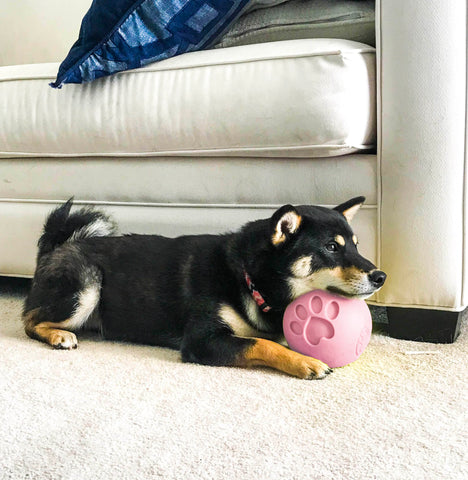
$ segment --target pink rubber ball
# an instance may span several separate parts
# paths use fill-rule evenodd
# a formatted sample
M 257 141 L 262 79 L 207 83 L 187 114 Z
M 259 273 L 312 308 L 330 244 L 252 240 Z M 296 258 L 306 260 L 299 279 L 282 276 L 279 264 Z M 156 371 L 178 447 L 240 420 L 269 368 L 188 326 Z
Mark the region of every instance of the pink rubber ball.
M 332 368 L 342 367 L 356 360 L 362 353 L 369 343 L 372 329 L 372 318 L 367 304 L 362 300 L 343 297 L 320 290 L 314 290 L 299 297 L 286 308 L 283 320 L 283 328 L 285 337 L 291 349 L 308 356 L 313 357 L 322 361 Z

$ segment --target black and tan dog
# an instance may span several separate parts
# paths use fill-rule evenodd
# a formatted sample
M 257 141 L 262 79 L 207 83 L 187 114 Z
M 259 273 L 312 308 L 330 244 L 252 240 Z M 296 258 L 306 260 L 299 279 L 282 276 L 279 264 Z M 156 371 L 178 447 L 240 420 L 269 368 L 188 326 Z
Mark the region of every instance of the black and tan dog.
M 40 238 L 36 272 L 24 308 L 23 319 L 27 334 L 56 348 L 67 349 L 77 348 L 76 330 L 97 328 L 108 339 L 157 345 L 180 349 L 183 361 L 219 366 L 268 366 L 301 378 L 322 378 L 331 371 L 324 363 L 292 351 L 273 340 L 281 338 L 283 313 L 287 305 L 298 296 L 317 288 L 352 297 L 366 298 L 383 286 L 386 275 L 358 253 L 356 238 L 348 223 L 365 200 L 359 196 L 333 209 L 315 206 L 282 206 L 271 218 L 248 223 L 239 232 L 222 235 L 183 236 L 173 239 L 155 235 L 133 235 L 115 236 L 115 225 L 105 213 L 85 208 L 70 214 L 72 200 L 50 213 Z

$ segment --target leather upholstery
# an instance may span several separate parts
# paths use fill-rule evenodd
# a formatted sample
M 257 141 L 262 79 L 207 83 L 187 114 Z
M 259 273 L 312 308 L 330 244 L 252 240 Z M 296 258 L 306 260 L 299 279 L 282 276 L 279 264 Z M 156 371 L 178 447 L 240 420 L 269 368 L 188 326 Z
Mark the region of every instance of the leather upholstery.
M 86 203 L 97 202 L 115 213 L 124 231 L 156 231 L 170 235 L 189 232 L 214 232 L 236 227 L 247 220 L 265 216 L 278 204 L 286 200 L 299 203 L 309 198 L 315 203 L 334 205 L 350 196 L 366 193 L 370 204 L 355 218 L 354 227 L 359 237 L 361 251 L 375 261 L 388 275 L 387 284 L 374 299 L 377 304 L 459 311 L 467 306 L 466 182 L 465 178 L 467 93 L 466 86 L 466 0 L 454 0 L 449 4 L 435 0 L 377 0 L 377 60 L 378 140 L 377 155 L 332 157 L 327 159 L 292 159 L 284 152 L 277 158 L 248 158 L 239 154 L 235 159 L 223 154 L 209 158 L 201 154 L 197 157 L 170 159 L 166 154 L 160 157 L 102 158 L 20 158 L 0 159 L 0 274 L 30 275 L 34 266 L 35 243 L 45 214 L 53 205 L 78 191 L 77 199 Z M 47 56 L 30 52 L 19 44 L 11 51 L 2 50 L 1 62 L 59 61 L 66 52 L 62 43 L 57 42 Z M 60 6 L 64 20 L 54 33 L 51 27 L 46 35 L 52 38 L 61 28 L 65 33 L 75 22 L 64 13 L 71 6 L 47 0 Z M 8 27 L 0 29 L 0 40 L 20 30 L 6 21 Z M 263 171 L 272 185 L 271 189 L 257 177 Z M 35 2 L 8 2 L 9 8 Z M 195 174 L 197 158 L 201 169 Z M 75 31 L 63 43 L 77 36 Z
M 77 40 L 82 18 L 91 5 L 91 0 L 75 0 L 68 2 L 57 0 L 7 0 L 2 2 L 0 21 L 1 26 L 0 33 L 0 66 L 53 62 L 63 61 L 71 46 Z
M 136 157 L 128 158 L 106 157 L 49 158 L 4 159 L 0 161 L 0 190 L 2 199 L 23 201 L 33 199 L 52 201 L 74 195 L 76 199 L 91 202 L 130 202 L 150 204 L 188 204 L 196 206 L 211 205 L 281 205 L 293 201 L 298 204 L 322 203 L 331 205 L 339 199 L 351 198 L 358 192 L 366 197 L 366 205 L 376 205 L 376 156 L 368 154 L 312 159 L 279 158 L 275 159 L 238 157 L 200 157 L 196 158 L 170 157 Z
M 233 204 L 165 204 L 126 202 L 112 203 L 83 201 L 87 205 L 96 205 L 114 216 L 119 225 L 121 233 L 147 233 L 151 232 L 173 237 L 183 234 L 219 233 L 234 230 L 246 222 L 260 218 L 268 218 L 279 205 Z M 2 247 L 0 262 L 2 275 L 19 276 L 32 276 L 34 269 L 36 244 L 45 218 L 49 211 L 56 206 L 56 202 L 32 200 L 0 201 L 0 235 Z M 376 235 L 376 206 L 367 206 L 355 219 L 354 226 L 359 233 L 360 251 L 375 262 L 376 254 L 374 239 Z
M 397 306 L 462 310 L 467 304 L 466 281 L 467 246 L 466 241 L 466 65 L 467 43 L 466 32 L 467 2 L 460 0 L 450 1 L 450 9 L 445 2 L 429 1 L 381 0 L 378 4 L 377 20 L 378 32 L 377 38 L 379 91 L 379 146 L 378 150 L 379 168 L 380 223 L 378 244 L 380 267 L 389 274 L 385 288 L 376 296 L 380 303 Z
M 56 74 L 58 64 L 39 64 L 26 66 L 0 67 L 0 107 L 11 113 L 0 118 L 0 157 L 53 156 L 113 156 L 198 155 L 318 157 L 338 155 L 367 149 L 375 145 L 375 49 L 353 41 L 326 39 L 306 39 L 188 53 L 140 68 L 82 85 L 65 85 L 58 93 L 46 85 Z

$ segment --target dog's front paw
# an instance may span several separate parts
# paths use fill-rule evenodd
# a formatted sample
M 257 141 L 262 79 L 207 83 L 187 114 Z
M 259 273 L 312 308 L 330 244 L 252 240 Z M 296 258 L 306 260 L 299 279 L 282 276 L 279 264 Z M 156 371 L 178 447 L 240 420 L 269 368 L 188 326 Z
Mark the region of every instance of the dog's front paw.
M 333 370 L 324 363 L 319 360 L 309 357 L 305 357 L 300 363 L 298 370 L 297 375 L 300 378 L 309 380 L 314 379 L 321 379 L 325 378 L 328 374 L 332 373 Z
M 247 350 L 243 352 L 243 356 L 239 356 L 237 366 L 249 367 L 254 366 L 268 366 L 302 379 L 322 379 L 333 371 L 323 362 L 314 358 L 301 354 L 269 340 L 256 338 Z

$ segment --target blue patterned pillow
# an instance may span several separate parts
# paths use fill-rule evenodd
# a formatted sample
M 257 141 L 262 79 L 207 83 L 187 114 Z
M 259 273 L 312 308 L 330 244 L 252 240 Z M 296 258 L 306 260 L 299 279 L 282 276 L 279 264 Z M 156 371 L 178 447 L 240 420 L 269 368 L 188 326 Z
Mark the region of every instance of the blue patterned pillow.
M 60 88 L 65 83 L 79 83 L 86 82 L 121 71 L 141 67 L 154 62 L 187 52 L 204 49 L 212 45 L 224 31 L 241 13 L 250 0 L 93 0 L 91 7 L 83 19 L 78 40 L 72 47 L 68 55 L 60 66 L 56 81 L 50 84 L 53 88 Z

